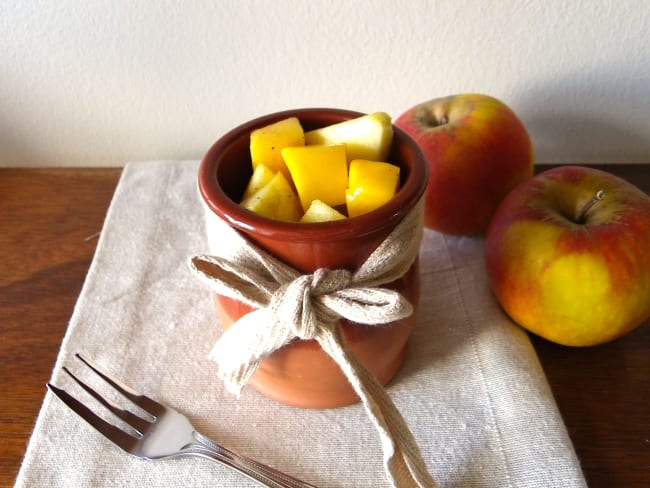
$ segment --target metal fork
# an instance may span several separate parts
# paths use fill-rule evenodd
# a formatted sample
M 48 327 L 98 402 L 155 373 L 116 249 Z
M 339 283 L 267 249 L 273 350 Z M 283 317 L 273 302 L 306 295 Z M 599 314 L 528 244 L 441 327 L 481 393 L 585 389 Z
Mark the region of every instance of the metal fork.
M 222 463 L 251 478 L 264 486 L 275 488 L 316 488 L 311 485 L 251 459 L 237 454 L 217 444 L 208 438 L 197 432 L 186 417 L 174 409 L 161 404 L 129 387 L 102 370 L 80 354 L 75 354 L 78 358 L 120 393 L 149 414 L 150 418 L 146 419 L 120 407 L 113 401 L 102 396 L 73 374 L 65 367 L 63 368 L 81 387 L 136 431 L 132 434 L 102 419 L 79 401 L 65 391 L 49 383 L 47 387 L 70 408 L 106 437 L 125 451 L 140 458 L 151 460 L 189 456 L 198 456 Z

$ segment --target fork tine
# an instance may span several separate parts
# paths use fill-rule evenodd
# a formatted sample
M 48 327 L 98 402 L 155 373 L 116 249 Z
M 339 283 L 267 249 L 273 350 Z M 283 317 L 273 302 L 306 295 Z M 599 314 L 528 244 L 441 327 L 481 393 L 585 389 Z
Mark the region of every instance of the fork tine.
M 108 409 L 136 430 L 141 436 L 151 424 L 151 422 L 146 420 L 135 414 L 127 410 L 123 409 L 111 400 L 104 397 L 72 373 L 67 367 L 63 367 L 63 370 L 71 377 L 86 391 Z
M 49 383 L 48 382 L 47 387 L 72 410 L 80 416 L 94 428 L 125 451 L 129 452 L 137 441 L 139 440 L 126 432 L 100 418 L 88 408 L 72 396 L 65 391 Z
M 102 378 L 127 398 L 150 414 L 155 417 L 162 414 L 166 410 L 164 406 L 130 387 L 101 369 L 89 360 L 77 352 L 76 357 L 78 358 Z

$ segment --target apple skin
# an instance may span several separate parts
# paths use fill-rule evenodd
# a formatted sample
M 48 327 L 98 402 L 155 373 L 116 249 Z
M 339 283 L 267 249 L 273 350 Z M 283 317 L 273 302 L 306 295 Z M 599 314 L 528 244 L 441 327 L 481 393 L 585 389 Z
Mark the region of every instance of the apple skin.
M 526 128 L 514 112 L 502 102 L 490 96 L 481 94 L 458 94 L 425 102 L 412 107 L 397 118 L 394 123 L 408 134 L 418 143 L 428 160 L 429 178 L 426 193 L 425 216 L 424 225 L 429 228 L 452 235 L 476 235 L 484 233 L 498 204 L 517 184 L 532 177 L 534 168 L 534 160 L 532 144 Z
M 650 197 L 632 184 L 605 171 L 581 166 L 561 166 L 545 171 L 516 187 L 500 204 L 485 235 L 485 261 L 490 286 L 499 304 L 514 321 L 526 329 L 548 340 L 567 346 L 592 346 L 617 339 L 643 323 L 650 317 Z M 605 192 L 603 198 L 592 205 L 581 220 L 579 216 L 600 189 Z

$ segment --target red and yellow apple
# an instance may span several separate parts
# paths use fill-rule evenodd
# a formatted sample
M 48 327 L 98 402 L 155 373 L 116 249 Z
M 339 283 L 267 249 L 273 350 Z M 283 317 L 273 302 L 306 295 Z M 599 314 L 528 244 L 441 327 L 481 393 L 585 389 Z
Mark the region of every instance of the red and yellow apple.
M 650 196 L 628 182 L 601 170 L 580 166 L 561 166 L 543 172 L 516 187 L 502 202 L 495 213 L 485 237 L 486 268 L 491 289 L 504 311 L 517 323 L 526 329 L 553 342 L 570 346 L 589 346 L 611 341 L 634 329 L 650 317 Z
M 492 97 L 481 94 L 461 94 L 427 101 L 411 108 L 396 119 L 395 125 L 409 134 L 419 145 L 427 158 L 429 167 L 429 178 L 426 192 L 425 225 L 429 228 L 453 235 L 474 235 L 484 233 L 496 208 L 503 198 L 519 183 L 532 177 L 534 166 L 532 143 L 526 128 L 514 112 L 504 103 Z

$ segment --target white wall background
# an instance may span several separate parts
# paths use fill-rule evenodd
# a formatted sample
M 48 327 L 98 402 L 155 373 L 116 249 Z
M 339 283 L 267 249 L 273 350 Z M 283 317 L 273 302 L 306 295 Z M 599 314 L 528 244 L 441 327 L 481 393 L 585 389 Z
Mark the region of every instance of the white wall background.
M 650 162 L 650 2 L 646 0 L 309 0 L 187 0 L 0 0 L 0 166 L 119 166 L 130 160 L 200 158 L 215 139 L 233 126 L 258 115 L 282 109 L 311 106 L 329 106 L 368 111 L 385 110 L 395 117 L 425 99 L 475 90 L 501 98 L 519 114 L 531 133 L 539 162 Z

